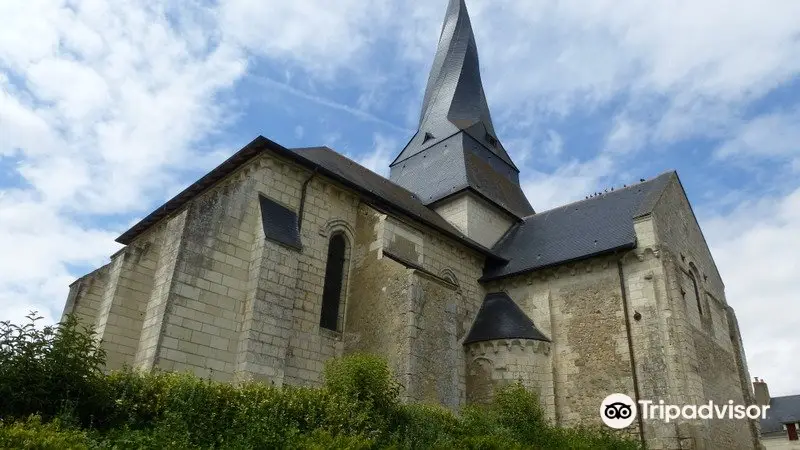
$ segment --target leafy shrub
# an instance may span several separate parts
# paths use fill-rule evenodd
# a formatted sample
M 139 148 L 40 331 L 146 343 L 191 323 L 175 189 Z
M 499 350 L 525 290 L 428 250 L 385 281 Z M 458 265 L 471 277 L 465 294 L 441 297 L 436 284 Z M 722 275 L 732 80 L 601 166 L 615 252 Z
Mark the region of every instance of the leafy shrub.
M 78 430 L 63 427 L 58 419 L 42 424 L 40 416 L 33 415 L 22 421 L 16 421 L 0 426 L 0 448 L 11 449 L 59 450 L 80 449 L 88 449 L 89 442 L 85 432 Z
M 101 371 L 105 356 L 90 333 L 69 316 L 60 324 L 38 330 L 34 325 L 36 316 L 28 317 L 31 323 L 21 327 L 7 323 L 0 324 L 0 396 L 10 399 L 0 405 L 0 448 L 82 448 L 145 449 L 149 448 L 294 449 L 443 449 L 505 450 L 526 449 L 634 449 L 638 446 L 606 430 L 585 428 L 563 429 L 549 425 L 535 395 L 516 384 L 498 390 L 492 405 L 464 407 L 458 415 L 438 405 L 401 404 L 399 387 L 383 359 L 362 353 L 330 361 L 325 368 L 322 388 L 289 387 L 277 388 L 258 383 L 246 383 L 238 386 L 202 379 L 192 375 L 160 372 L 144 373 L 128 369 L 105 376 Z
M 329 391 L 335 393 L 345 399 L 357 403 L 378 413 L 387 414 L 399 403 L 400 386 L 395 380 L 385 360 L 376 356 L 364 354 L 352 354 L 346 358 L 330 360 L 325 366 L 324 372 L 325 386 Z
M 39 414 L 46 420 L 66 413 L 88 426 L 92 422 L 93 414 L 102 409 L 103 403 L 107 398 L 103 391 L 105 387 L 102 370 L 105 360 L 105 354 L 90 331 L 80 325 L 74 316 L 67 316 L 61 324 L 36 328 L 36 322 L 42 318 L 32 313 L 27 317 L 29 322 L 21 326 L 5 321 L 0 323 L 0 396 L 3 400 L 0 406 L 0 417 L 26 417 L 32 414 Z

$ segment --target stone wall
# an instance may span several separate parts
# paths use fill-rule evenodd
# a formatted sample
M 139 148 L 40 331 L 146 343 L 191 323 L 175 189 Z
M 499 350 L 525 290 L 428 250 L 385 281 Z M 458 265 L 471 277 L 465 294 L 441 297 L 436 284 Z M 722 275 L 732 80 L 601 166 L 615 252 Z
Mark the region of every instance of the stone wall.
M 667 308 L 666 327 L 669 340 L 669 364 L 674 368 L 669 382 L 673 384 L 674 401 L 678 404 L 691 404 L 706 403 L 710 400 L 724 405 L 730 400 L 737 404 L 754 404 L 754 400 L 735 316 L 726 301 L 723 284 L 695 217 L 677 178 L 673 177 L 653 211 L 652 218 L 663 279 L 659 279 L 659 288 L 664 290 Z M 759 448 L 758 425 L 755 420 L 722 420 L 677 422 L 677 437 L 685 448 Z
M 108 267 L 73 289 L 69 309 L 88 311 L 82 315 L 95 318 L 110 355 L 111 369 L 127 364 L 140 368 L 185 371 L 219 380 L 258 379 L 276 384 L 319 385 L 325 360 L 358 349 L 387 354 L 407 387 L 408 398 L 436 401 L 455 407 L 465 400 L 464 352 L 460 344 L 477 311 L 483 291 L 479 283 L 484 257 L 441 234 L 400 215 L 388 215 L 362 202 L 357 195 L 345 187 L 274 155 L 264 153 L 189 202 L 182 210 L 159 222 L 116 255 Z M 320 317 L 328 244 L 333 233 L 343 233 L 347 242 L 345 278 L 337 330 L 320 329 Z M 301 251 L 264 238 L 258 198 L 264 195 L 301 215 Z M 90 279 L 102 280 L 102 295 L 86 287 Z M 394 332 L 386 333 L 387 319 L 396 325 Z M 93 298 L 95 294 L 97 313 L 89 309 Z M 435 363 L 442 360 L 450 361 L 445 367 Z M 395 257 L 383 256 L 384 248 Z
M 638 248 L 629 252 L 586 260 L 480 285 L 484 256 L 413 220 L 366 204 L 356 194 L 333 181 L 273 155 L 262 154 L 188 203 L 184 209 L 161 221 L 113 257 L 110 264 L 73 284 L 65 311 L 74 312 L 84 321 L 93 321 L 109 355 L 110 370 L 128 363 L 140 368 L 186 371 L 220 380 L 258 379 L 276 384 L 319 385 L 325 360 L 347 352 L 364 351 L 385 355 L 404 387 L 407 400 L 441 403 L 455 409 L 470 399 L 481 401 L 500 380 L 520 379 L 538 388 L 547 417 L 559 425 L 600 424 L 598 408 L 605 396 L 614 392 L 680 404 L 708 401 L 750 401 L 749 381 L 736 320 L 725 300 L 723 286 L 676 178 L 667 189 L 652 215 L 635 221 Z M 483 347 L 465 350 L 461 344 L 487 292 L 506 291 L 552 342 L 547 350 L 514 343 L 493 356 Z M 717 441 L 738 449 L 754 443 L 752 424 L 722 422 L 718 424 L 646 422 L 643 432 L 651 448 L 701 448 Z M 321 329 L 320 318 L 328 245 L 335 232 L 346 237 L 345 276 L 337 330 Z M 258 198 L 264 195 L 299 214 L 303 247 L 299 250 L 264 238 Z M 470 234 L 474 224 L 493 223 L 478 200 L 466 194 L 439 209 L 455 223 L 463 219 Z M 626 431 L 638 437 L 637 423 Z M 497 238 L 504 226 L 492 227 Z
M 308 185 L 302 224 L 302 234 L 303 250 L 299 256 L 291 335 L 286 357 L 287 383 L 298 385 L 318 385 L 322 380 L 321 376 L 325 360 L 343 353 L 342 333 L 346 320 L 345 314 L 350 297 L 353 248 L 359 244 L 356 240 L 356 231 L 358 224 L 359 199 L 355 194 L 320 177 L 315 177 Z M 347 242 L 344 282 L 342 288 L 343 293 L 339 309 L 339 323 L 335 332 L 320 327 L 324 278 L 330 237 L 336 232 L 344 234 Z M 310 174 L 304 174 L 298 182 L 298 195 L 303 183 Z
M 486 287 L 490 291 L 506 291 L 509 295 L 534 322 L 535 326 L 552 341 L 553 393 L 542 399 L 549 419 L 564 427 L 585 424 L 601 425 L 598 411 L 602 400 L 610 393 L 624 393 L 634 398 L 633 381 L 618 270 L 613 256 L 589 260 L 488 283 Z M 634 435 L 638 427 L 634 426 L 629 431 Z
M 143 324 L 138 347 L 134 363 L 134 367 L 148 370 L 152 368 L 161 342 L 162 335 L 166 326 L 164 319 L 172 286 L 172 282 L 186 218 L 186 211 L 173 217 L 153 231 L 160 236 L 162 241 L 154 276 L 154 285 L 147 302 Z M 175 333 L 174 327 L 170 327 L 170 332 Z
M 82 325 L 87 327 L 94 328 L 95 320 L 98 314 L 103 298 L 103 294 L 105 290 L 105 285 L 108 279 L 108 273 L 109 265 L 106 265 L 80 278 L 71 284 L 67 300 L 62 315 L 62 317 L 68 314 L 74 314 Z
M 434 206 L 434 210 L 441 216 L 465 235 L 468 235 L 468 221 L 469 217 L 468 212 L 468 207 L 470 202 L 467 194 L 461 194 L 450 198 Z
M 553 375 L 551 356 L 552 343 L 543 341 L 510 339 L 474 343 L 467 346 L 468 357 L 467 364 L 467 398 L 469 403 L 486 403 L 490 402 L 497 387 L 517 382 L 536 393 L 547 418 L 553 422 L 554 398 Z
M 478 283 L 483 262 L 481 257 L 433 231 L 413 226 L 407 222 L 362 205 L 357 230 L 353 277 L 346 322 L 345 352 L 364 351 L 386 355 L 405 390 L 403 395 L 409 400 L 437 402 L 455 409 L 466 400 L 466 388 L 464 351 L 460 343 L 474 318 L 484 291 Z
M 120 369 L 124 366 L 132 366 L 134 363 L 142 327 L 147 300 L 153 287 L 155 269 L 160 247 L 160 243 L 157 235 L 150 233 L 142 238 L 137 244 L 124 248 L 111 257 L 111 262 L 108 268 L 108 274 L 94 324 L 97 339 L 101 341 L 107 355 L 106 365 L 109 370 Z
M 382 257 L 383 235 L 385 216 L 364 204 L 360 209 L 355 239 L 356 246 L 352 263 L 353 267 L 352 280 L 346 312 L 344 339 L 344 349 L 345 353 L 360 352 L 367 352 L 383 356 L 403 386 L 408 386 L 410 374 L 410 342 L 407 335 L 411 312 L 409 292 L 413 276 L 413 270 L 387 257 Z
M 474 194 L 467 192 L 455 196 L 442 202 L 434 207 L 435 211 L 470 238 L 488 248 L 492 247 L 514 223 L 515 218 Z

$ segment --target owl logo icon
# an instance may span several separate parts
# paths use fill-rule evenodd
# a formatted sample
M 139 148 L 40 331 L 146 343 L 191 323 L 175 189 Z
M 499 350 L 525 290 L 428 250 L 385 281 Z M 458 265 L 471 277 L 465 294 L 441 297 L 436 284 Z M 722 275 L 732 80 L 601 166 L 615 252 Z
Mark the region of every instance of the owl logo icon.
M 630 426 L 636 418 L 637 410 L 635 402 L 628 396 L 624 394 L 616 393 L 606 397 L 601 404 L 600 411 L 601 420 L 608 426 L 615 429 L 621 429 Z

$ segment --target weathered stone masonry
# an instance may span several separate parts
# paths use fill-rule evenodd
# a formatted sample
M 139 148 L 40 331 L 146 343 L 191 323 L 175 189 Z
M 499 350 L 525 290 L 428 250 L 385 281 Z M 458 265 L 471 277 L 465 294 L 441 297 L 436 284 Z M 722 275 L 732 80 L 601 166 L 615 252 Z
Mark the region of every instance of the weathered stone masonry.
M 407 400 L 436 402 L 456 408 L 468 401 L 487 401 L 496 385 L 518 381 L 538 391 L 548 419 L 563 426 L 598 421 L 597 406 L 609 392 L 634 394 L 634 367 L 640 398 L 682 403 L 729 400 L 748 402 L 750 394 L 740 382 L 747 374 L 735 322 L 709 255 L 693 248 L 702 237 L 690 214 L 675 219 L 675 211 L 688 208 L 677 180 L 666 190 L 650 215 L 636 219 L 638 248 L 479 284 L 485 257 L 453 239 L 401 215 L 388 214 L 362 201 L 357 193 L 317 174 L 282 158 L 262 154 L 157 225 L 112 257 L 111 263 L 73 283 L 65 312 L 73 312 L 97 329 L 110 356 L 109 369 L 130 365 L 144 369 L 185 370 L 220 380 L 256 379 L 276 384 L 318 385 L 325 360 L 352 351 L 371 351 L 386 356 L 402 384 Z M 505 291 L 552 342 L 505 340 L 461 346 L 486 293 Z M 700 448 L 713 442 L 727 442 L 731 448 L 749 448 L 754 441 L 752 425 L 722 422 L 718 424 L 646 422 L 643 432 L 651 448 Z M 321 329 L 319 323 L 328 242 L 334 233 L 343 233 L 349 246 L 338 330 Z M 302 249 L 295 249 L 263 237 L 257 196 L 263 195 L 299 212 L 302 186 L 308 182 L 301 229 Z M 678 221 L 689 222 L 675 237 L 674 226 Z M 623 288 L 628 304 L 627 318 L 623 306 Z M 638 423 L 628 431 L 638 437 Z

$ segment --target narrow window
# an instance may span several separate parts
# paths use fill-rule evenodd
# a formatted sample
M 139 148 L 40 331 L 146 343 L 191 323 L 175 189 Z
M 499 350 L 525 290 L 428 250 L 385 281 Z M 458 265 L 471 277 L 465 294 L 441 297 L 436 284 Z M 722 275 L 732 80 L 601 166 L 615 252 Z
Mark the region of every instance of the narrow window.
M 339 317 L 339 313 L 345 270 L 346 247 L 347 245 L 345 237 L 342 233 L 336 233 L 330 238 L 326 268 L 320 322 L 320 326 L 324 328 L 336 331 Z
M 701 316 L 703 312 L 701 305 L 701 300 L 699 291 L 696 279 L 694 273 L 690 273 L 690 277 L 693 284 L 693 286 L 696 298 L 697 306 L 698 310 Z

